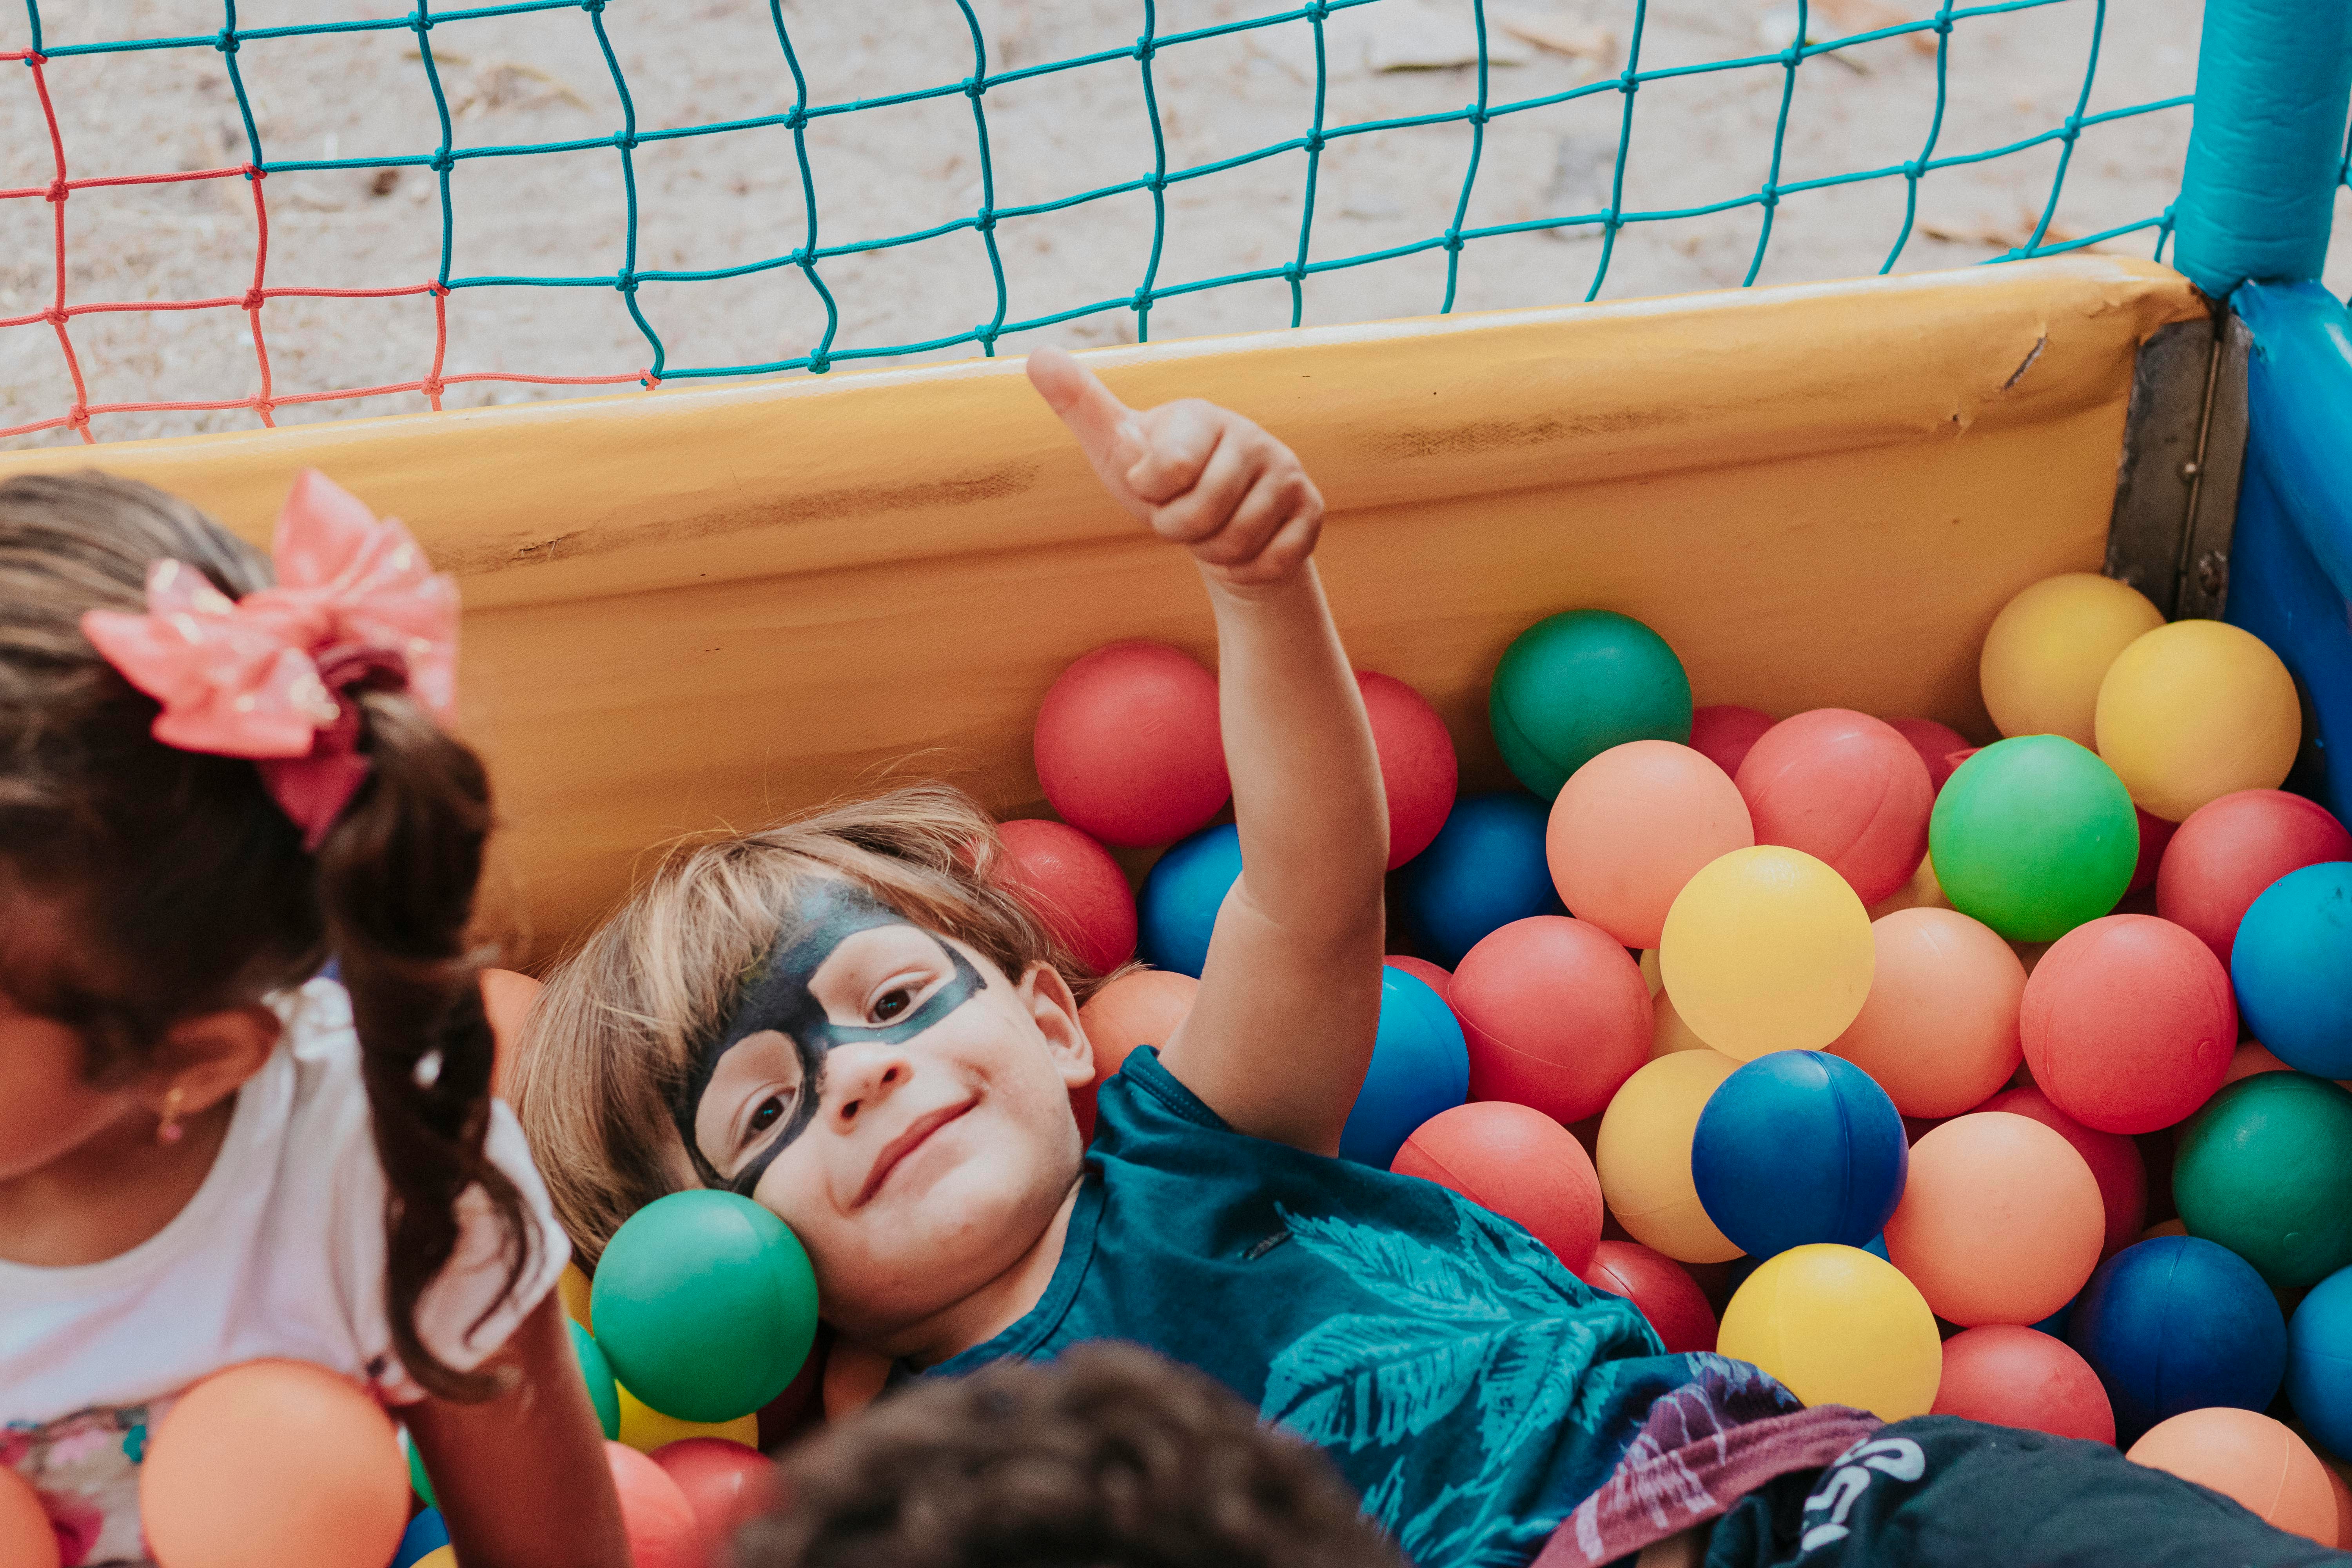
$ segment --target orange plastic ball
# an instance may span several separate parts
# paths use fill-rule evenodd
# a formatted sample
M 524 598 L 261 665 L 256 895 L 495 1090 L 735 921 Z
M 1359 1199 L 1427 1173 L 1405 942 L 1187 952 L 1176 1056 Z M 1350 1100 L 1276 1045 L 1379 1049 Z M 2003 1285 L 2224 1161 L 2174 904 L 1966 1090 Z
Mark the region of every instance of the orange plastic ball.
M 1693 875 L 1717 857 L 1756 842 L 1747 805 L 1729 775 L 1693 748 L 1661 740 L 1642 740 L 1618 745 L 1593 758 L 1571 775 L 1554 801 L 1545 848 L 1556 889 L 1572 914 L 1601 928 L 1626 947 L 1655 948 L 1674 900 Z
M 1953 1117 L 1974 1108 L 2002 1088 L 2022 1060 L 2018 1012 L 2027 979 L 2024 966 L 2008 943 L 1987 926 L 1952 910 L 1918 907 L 1883 916 L 1872 924 L 1875 960 L 1870 991 L 1856 1019 L 1829 1049 L 1859 1066 L 1886 1091 L 1903 1115 L 1920 1118 Z
M 0 1465 L 0 1561 L 16 1568 L 60 1568 L 60 1551 L 58 1538 L 34 1489 L 10 1468 Z
M 2004 1112 L 1982 1112 L 1958 1117 L 1927 1132 L 1912 1148 L 1904 1194 L 1884 1229 L 1889 1258 L 1919 1289 L 1937 1316 L 1964 1326 L 2036 1323 L 2063 1307 L 2088 1280 L 2099 1262 L 2107 1221 L 2098 1184 L 2080 1153 L 2058 1132 L 2032 1119 Z
M 1118 1071 L 1127 1057 L 1139 1045 L 1163 1046 L 1191 1009 L 1199 984 L 1193 977 L 1171 971 L 1136 970 L 1105 984 L 1080 1010 L 1080 1022 L 1091 1049 L 1096 1073 L 1095 1082 L 1073 1092 L 1072 1102 L 1083 1136 L 1090 1138 L 1095 1126 L 1097 1093 L 1100 1085 Z
M 140 1503 L 144 1531 L 154 1556 L 163 1568 L 383 1568 L 397 1548 L 407 1522 L 409 1478 L 393 1423 L 381 1406 L 356 1384 L 312 1363 L 265 1359 L 232 1367 L 196 1384 L 155 1425 L 140 1470 Z
M 2126 1453 L 2131 1461 L 2169 1472 L 2229 1497 L 2275 1527 L 2333 1547 L 2339 1532 L 2336 1496 L 2325 1466 L 2304 1440 L 2280 1422 L 2254 1412 L 2231 1407 L 2211 1407 L 2178 1414 L 2148 1430 Z

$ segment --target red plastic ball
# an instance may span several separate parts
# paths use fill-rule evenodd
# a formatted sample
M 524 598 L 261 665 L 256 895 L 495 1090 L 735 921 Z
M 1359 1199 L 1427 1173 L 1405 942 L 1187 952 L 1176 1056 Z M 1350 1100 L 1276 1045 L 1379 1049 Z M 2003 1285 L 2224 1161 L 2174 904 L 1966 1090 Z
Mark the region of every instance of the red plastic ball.
M 707 1563 L 721 1562 L 720 1552 L 742 1525 L 764 1510 L 773 1500 L 777 1471 L 774 1461 L 737 1443 L 716 1437 L 693 1437 L 668 1444 L 651 1454 L 652 1460 L 678 1486 L 694 1513 L 700 1530 Z
M 2110 1445 L 2116 1439 L 2111 1403 L 2095 1373 L 2083 1357 L 2062 1340 L 2031 1328 L 2012 1325 L 1990 1325 L 1967 1330 L 1944 1342 L 1941 1376 L 1932 1413 Z
M 1220 736 L 1216 677 L 1179 649 L 1147 641 L 1109 644 L 1077 659 L 1055 680 L 1040 707 L 1033 742 L 1036 771 L 1045 796 L 1065 821 L 1109 845 L 1133 847 L 1169 843 L 1208 825 L 1232 794 Z
M 1562 916 L 1536 916 L 1506 924 L 1477 943 L 1458 964 L 1447 1000 L 1463 1026 L 1470 1055 L 1470 1098 L 1525 1104 L 1567 1124 L 1597 1114 L 1647 1057 L 1653 1024 L 1650 995 L 1634 960 L 1612 937 L 1588 922 Z
M 1755 709 L 1734 704 L 1718 704 L 1695 710 L 1689 745 L 1716 763 L 1727 774 L 1735 776 L 1742 761 L 1757 741 L 1777 722 L 1769 715 Z
M 1132 890 L 1116 861 L 1099 843 L 1076 828 L 1053 821 L 1021 819 L 1002 823 L 998 831 L 1005 850 L 1002 877 L 1087 968 L 1097 974 L 1108 973 L 1134 956 L 1139 920 Z
M 1927 853 L 1928 821 L 1936 793 L 1924 762 L 1906 739 L 1880 720 L 1848 710 L 1821 708 L 1783 721 L 1758 741 L 1741 763 L 1735 781 L 1751 813 L 1757 843 L 1799 848 L 1827 863 L 1848 881 L 1865 907 L 1875 905 L 1909 881 Z
M 635 1568 L 704 1568 L 704 1538 L 695 1510 L 678 1483 L 649 1457 L 614 1440 L 605 1442 L 606 1458 L 619 1501 L 625 1532 Z
M 1356 677 L 1365 704 L 1387 800 L 1390 831 L 1389 868 L 1393 869 L 1419 854 L 1434 838 L 1451 811 L 1456 794 L 1459 766 L 1451 736 L 1436 712 L 1419 693 L 1402 680 L 1376 672 L 1358 671 Z
M 2196 810 L 2179 825 L 2156 877 L 2158 913 L 2203 940 L 2226 966 L 2231 958 L 2237 929 L 2253 900 L 2279 878 L 2310 864 L 2352 859 L 2352 833 L 2325 808 L 2305 798 L 2277 790 L 2260 789 L 2224 795 Z
M 1597 1173 L 1584 1148 L 1566 1128 L 1540 1112 L 1514 1103 L 1470 1102 L 1441 1112 L 1411 1133 L 1391 1164 L 1393 1172 L 1432 1180 L 1525 1226 L 1573 1273 L 1586 1268 L 1601 1237 L 1603 1207 Z
M 1958 755 L 1970 750 L 1970 742 L 1953 729 L 1936 721 L 1913 717 L 1897 717 L 1885 721 L 1916 749 L 1928 773 L 1932 789 L 1938 792 L 1958 764 Z
M 2005 1090 L 1978 1109 L 1986 1111 L 2004 1111 L 2035 1120 L 2065 1138 L 2084 1158 L 2098 1185 L 2105 1212 L 2105 1234 L 2101 1255 L 2103 1259 L 2140 1239 L 2147 1214 L 2147 1173 L 2137 1144 L 2126 1135 L 2087 1128 L 2054 1105 L 2042 1089 L 2030 1085 Z
M 2228 974 L 2207 944 L 2181 927 L 2157 917 L 2126 914 L 2104 917 L 2070 931 L 2049 949 L 2029 976 L 2021 1008 L 2021 1041 L 2033 1080 L 2057 1107 L 2090 1129 L 2136 1134 L 2170 1126 L 2190 1115 L 2223 1084 L 2237 1039 L 2237 1013 Z
M 2151 815 L 2144 809 L 2135 806 L 2139 838 L 2139 853 L 2131 879 L 2126 889 L 2126 896 L 2143 892 L 2155 885 L 2162 860 L 2180 825 Z
M 1703 1290 L 1684 1267 L 1648 1247 L 1628 1240 L 1604 1239 L 1597 1244 L 1591 1261 L 1578 1275 L 1587 1285 L 1632 1300 L 1657 1332 L 1670 1353 L 1711 1352 L 1715 1351 L 1718 1323 Z
M 1383 963 L 1423 981 L 1442 998 L 1449 1001 L 1454 974 L 1439 964 L 1410 955 L 1391 954 L 1384 956 Z

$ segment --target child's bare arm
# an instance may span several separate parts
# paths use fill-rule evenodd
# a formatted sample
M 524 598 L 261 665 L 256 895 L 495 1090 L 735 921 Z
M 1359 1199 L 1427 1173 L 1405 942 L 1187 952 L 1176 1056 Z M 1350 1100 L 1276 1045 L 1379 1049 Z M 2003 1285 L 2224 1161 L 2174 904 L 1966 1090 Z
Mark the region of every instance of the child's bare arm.
M 1310 560 L 1321 520 L 1321 499 L 1290 451 L 1244 417 L 1193 399 L 1133 412 L 1067 354 L 1042 349 L 1028 361 L 1033 383 L 1075 433 L 1108 490 L 1162 537 L 1192 549 L 1206 584 L 1218 630 L 1222 728 L 1245 870 L 1220 911 L 1193 1011 L 1161 1048 L 1167 1068 L 1241 1131 L 1331 1154 L 1368 1064 L 1378 1019 L 1383 941 L 1381 883 L 1387 851 L 1386 806 L 1364 708 Z

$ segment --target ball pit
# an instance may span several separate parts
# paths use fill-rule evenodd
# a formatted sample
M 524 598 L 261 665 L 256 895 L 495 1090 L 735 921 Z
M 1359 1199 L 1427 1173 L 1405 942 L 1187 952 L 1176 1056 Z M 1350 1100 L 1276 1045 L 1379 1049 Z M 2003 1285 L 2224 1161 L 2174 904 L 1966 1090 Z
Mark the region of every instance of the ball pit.
M 2032 734 L 2001 742 L 1976 752 L 1958 766 L 1938 795 L 1930 818 L 1929 849 L 1940 885 L 1951 904 L 2012 942 L 2047 942 L 2110 911 L 2127 889 L 2139 856 L 2135 813 L 2129 793 L 2101 759 L 2066 738 Z
M 1719 704 L 1696 709 L 1694 713 L 1689 745 L 1716 763 L 1727 776 L 1736 774 L 1750 746 L 1777 722 L 1771 716 L 1755 709 L 1734 704 Z
M 2250 1410 L 2220 1407 L 2188 1411 L 2158 1424 L 2131 1446 L 2126 1457 L 2134 1462 L 2169 1472 L 2227 1496 L 2275 1527 L 2333 1547 L 2339 1537 L 2336 1498 L 2325 1466 L 2304 1441 L 2283 1424 Z
M 2089 922 L 2058 940 L 2035 965 L 2024 989 L 2020 1022 L 2025 1060 L 2036 1083 L 2060 1109 L 2088 1127 L 2109 1131 L 2140 1134 L 2186 1120 L 2222 1085 L 2237 1037 L 2238 1018 L 2229 977 L 2206 946 L 2183 929 L 2150 915 L 2114 915 Z
M 2284 1390 L 2295 1414 L 2324 1449 L 2339 1458 L 2352 1458 L 2352 1268 L 2337 1271 L 2311 1289 L 2294 1311 L 2288 1326 L 2288 1363 Z
M 1567 909 L 1630 948 L 1655 948 L 1674 900 L 1695 874 L 1717 858 L 1756 842 L 1741 792 L 1721 769 L 1690 747 L 1662 741 L 1636 741 L 1605 751 L 1580 768 L 1560 789 L 1549 816 L 1545 851 L 1555 888 Z
M 2352 834 L 2323 807 L 2310 800 L 2278 790 L 2246 790 L 2224 795 L 2199 808 L 2179 825 L 2157 876 L 2157 913 L 2198 935 L 2228 964 L 2239 926 L 2254 900 L 2281 877 L 2309 865 L 2352 859 Z
M 2352 864 L 2330 861 L 2288 872 L 2256 898 L 2241 923 L 2229 970 L 2251 1031 L 2284 1061 L 2296 1069 L 2331 1079 L 2352 1078 L 2352 987 L 2344 978 L 2352 974 Z
M 1763 1258 L 1805 1244 L 1829 1242 L 1862 1247 L 1880 1232 L 1904 1192 L 1908 1155 L 1900 1116 L 1884 1090 L 1850 1062 L 1818 1051 L 1781 1051 L 1746 1063 L 1722 1082 L 1706 1101 L 1692 1135 L 1691 1166 L 1695 1188 L 1706 1215 L 1734 1247 Z
M 1958 765 L 1958 755 L 1972 749 L 1970 742 L 1957 731 L 1937 721 L 1922 718 L 1898 717 L 1886 720 L 1886 723 L 1912 745 L 1928 772 L 1931 786 L 1938 793 Z
M 383 1568 L 407 1528 L 409 1486 L 393 1422 L 371 1394 L 319 1366 L 283 1359 L 237 1364 L 200 1381 L 181 1396 L 151 1431 L 137 1480 L 142 1527 L 156 1559 L 174 1568 Z
M 1433 1181 L 1525 1226 L 1572 1272 L 1585 1272 L 1601 1236 L 1602 1203 L 1598 1175 L 1582 1145 L 1559 1122 L 1529 1108 L 1503 1101 L 1465 1103 L 1442 1111 L 1411 1131 L 1391 1163 L 1392 1171 Z
M 1490 932 L 1517 920 L 1562 912 L 1545 858 L 1548 805 L 1523 792 L 1507 791 L 1460 797 L 1431 846 L 1399 872 L 1399 899 L 1404 923 L 1438 962 L 1453 965 Z
M 2164 624 L 2164 616 L 2149 600 L 2124 583 L 2092 573 L 2070 573 L 2044 579 L 2021 590 L 2005 604 L 1990 628 L 1979 658 L 1979 687 L 1989 712 L 2003 736 L 2058 734 L 2086 747 L 2095 746 L 2096 700 L 2102 683 L 2117 656 L 2141 637 Z
M 2103 1263 L 2072 1311 L 2067 1338 L 2098 1373 L 2110 1396 L 2120 1438 L 2129 1443 L 2168 1416 L 2216 1405 L 2260 1411 L 2277 1394 L 2286 1369 L 2286 1327 L 2278 1301 L 2252 1267 L 2215 1243 L 2183 1236 L 2167 1236 L 2137 1243 Z
M 2127 1136 L 2087 1128 L 2057 1108 L 2039 1088 L 2028 1085 L 2005 1090 L 1984 1102 L 1980 1110 L 2025 1116 L 2060 1133 L 2081 1155 L 2099 1187 L 2105 1215 L 2103 1258 L 2140 1239 L 2147 1210 L 2147 1171 L 2137 1145 Z
M 1455 800 L 1459 767 L 1452 740 L 1442 720 L 1419 693 L 1404 682 L 1377 672 L 1358 671 L 1356 676 L 1373 737 L 1388 808 L 1390 837 L 1388 866 L 1391 870 L 1420 854 L 1439 832 Z
M 1882 901 L 1909 880 L 1927 854 L 1928 821 L 1937 793 L 1925 763 L 1907 740 L 1880 720 L 1844 709 L 1819 709 L 1787 718 L 1758 741 L 1741 763 L 1736 781 L 1753 821 L 1755 842 L 1798 848 L 1820 859 L 1846 879 L 1865 907 Z
M 1977 1107 L 2006 1084 L 2023 1058 L 2017 1016 L 2027 977 L 2022 964 L 2008 943 L 1981 923 L 1950 910 L 1919 907 L 1885 914 L 1873 922 L 1874 968 L 1869 993 L 1853 1023 L 1827 1048 L 1869 1073 L 1906 1117 L 1948 1118 Z
M 705 1568 L 702 1528 L 684 1490 L 654 1459 L 622 1443 L 609 1442 L 604 1446 L 608 1466 L 617 1497 L 633 1568 Z
M 1045 820 L 1018 819 L 998 825 L 1004 849 L 1003 878 L 1086 969 L 1097 974 L 1109 973 L 1134 955 L 1139 931 L 1135 899 L 1118 865 L 1100 844 L 1073 826 Z
M 674 1193 L 646 1205 L 625 1222 L 606 1247 L 593 1276 L 592 1307 L 599 1343 L 617 1380 L 651 1408 L 684 1421 L 716 1424 L 751 1415 L 789 1384 L 810 1352 L 817 1322 L 816 1282 L 805 1252 L 782 1221 L 752 1201 L 731 1193 L 698 1189 Z
M 1708 1216 L 1696 1191 L 1690 1157 L 1695 1131 L 1708 1098 L 1741 1064 L 1711 1049 L 1676 1052 L 1645 1064 L 1623 1083 L 1603 1114 L 1596 1142 L 1595 1164 L 1607 1208 L 1633 1239 L 1672 1259 L 1691 1263 L 1724 1262 L 1741 1254 Z
M 1219 724 L 1216 677 L 1189 655 L 1158 643 L 1129 640 L 1097 648 L 1074 662 L 1054 681 L 1038 710 L 1033 753 L 1042 791 L 1061 819 L 1107 844 L 1129 847 L 1167 843 L 1196 831 L 1214 817 L 1231 795 Z
M 1580 1276 L 1589 1286 L 1630 1300 L 1659 1335 L 1669 1353 L 1711 1352 L 1717 1349 L 1717 1322 L 1705 1293 L 1681 1265 L 1636 1242 L 1601 1239 Z
M 1547 801 L 1552 798 L 1570 775 L 1598 753 L 1627 742 L 1650 738 L 1686 743 L 1691 736 L 1693 710 L 1689 683 L 1679 659 L 1663 637 L 1641 622 L 1613 612 L 1582 608 L 1548 616 L 1519 635 L 1503 654 L 1490 688 L 1489 712 L 1493 734 L 1505 763 L 1524 785 Z
M 1885 1228 L 1889 1259 L 1916 1285 L 1937 1316 L 1966 1328 L 1995 1324 L 2031 1325 L 2061 1310 L 2083 1289 L 2098 1265 L 2105 1233 L 2105 1212 L 2098 1184 L 2084 1160 L 2060 1133 L 2032 1119 L 1998 1111 L 1959 1115 L 1927 1132 L 1912 1149 L 1909 1180 Z
M 1695 875 L 1674 901 L 1659 945 L 1662 979 L 1684 1021 L 1715 1049 L 1746 1061 L 1773 1050 L 1825 1048 L 1852 1024 L 1868 994 L 1874 958 L 1869 918 L 1854 890 L 1827 865 L 1798 849 L 1761 845 L 1722 856 Z
M 1206 828 L 1171 846 L 1148 872 L 1138 897 L 1139 931 L 1138 952 L 1143 963 L 1198 978 L 1204 965 L 1217 914 L 1243 869 L 1237 826 L 1226 824 Z
M 1368 1071 L 1341 1131 L 1340 1157 L 1385 1169 L 1416 1128 L 1445 1110 L 1461 1105 L 1469 1091 L 1471 1068 L 1463 1029 L 1444 1000 L 1426 984 L 1402 970 L 1384 965 L 1376 1038 Z
M 37 1493 L 12 1469 L 0 1466 L 0 1561 L 25 1568 L 60 1568 L 60 1547 Z
M 1567 917 L 1539 916 L 1507 924 L 1481 941 L 1456 966 L 1448 999 L 1468 1041 L 1470 1097 L 1527 1104 L 1567 1124 L 1600 1112 L 1646 1057 L 1653 1022 L 1649 998 L 1635 962 L 1624 948 L 1594 925 Z
M 2259 1073 L 2222 1089 L 2186 1124 L 2179 1139 L 2172 1176 L 2173 1194 L 2189 1234 L 2220 1243 L 2253 1266 L 2275 1289 L 2309 1288 L 2352 1263 L 2352 1094 L 2334 1083 L 2294 1072 Z
M 2293 679 L 2275 654 L 2254 635 L 2220 621 L 2194 619 L 2176 622 L 2147 632 L 2117 655 L 2100 685 L 2096 708 L 2096 749 L 2128 788 L 2135 801 L 2154 815 L 2178 822 L 2221 795 L 2246 789 L 2275 789 L 2294 765 L 2301 737 L 2301 707 Z
M 1943 1342 L 1940 1378 L 1932 1413 L 2038 1431 L 2060 1436 L 2112 1445 L 2116 1436 L 2113 1410 L 2096 1374 L 2080 1354 L 2052 1334 L 2016 1325 L 1996 1324 L 1969 1329 Z
M 1717 1339 L 1718 1353 L 1753 1363 L 1785 1384 L 1808 1405 L 1840 1404 L 1862 1408 L 1889 1422 L 1927 1413 L 1934 1405 L 1941 1370 L 1941 1346 L 1933 1314 L 1916 1289 L 1889 1263 L 1861 1248 L 1823 1244 L 1799 1247 L 1766 1260 L 1740 1285 L 1723 1314 Z

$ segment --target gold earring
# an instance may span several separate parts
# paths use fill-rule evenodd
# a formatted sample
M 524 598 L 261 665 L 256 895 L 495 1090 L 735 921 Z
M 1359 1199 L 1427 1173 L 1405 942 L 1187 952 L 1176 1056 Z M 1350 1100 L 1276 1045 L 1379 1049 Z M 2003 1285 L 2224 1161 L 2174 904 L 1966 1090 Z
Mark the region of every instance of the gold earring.
M 156 1142 L 169 1147 L 181 1140 L 184 1131 L 179 1120 L 180 1107 L 184 1098 L 184 1090 L 176 1086 L 167 1091 L 162 1120 L 156 1132 Z

